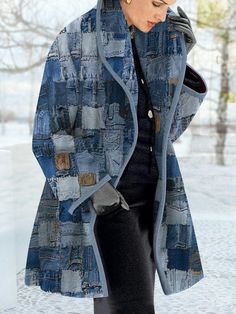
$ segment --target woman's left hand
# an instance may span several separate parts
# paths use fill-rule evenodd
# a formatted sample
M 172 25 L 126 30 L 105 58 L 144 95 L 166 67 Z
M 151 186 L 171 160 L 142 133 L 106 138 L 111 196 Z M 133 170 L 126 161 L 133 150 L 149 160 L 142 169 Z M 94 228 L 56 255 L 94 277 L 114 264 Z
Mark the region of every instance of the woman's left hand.
M 196 39 L 193 33 L 192 26 L 191 28 L 191 23 L 188 17 L 184 11 L 178 5 L 177 10 L 180 16 L 176 15 L 169 15 L 169 20 L 170 18 L 171 23 L 173 23 L 175 29 L 179 31 L 184 33 L 185 40 L 187 53 L 188 54 L 192 48 L 193 48 L 196 43 Z

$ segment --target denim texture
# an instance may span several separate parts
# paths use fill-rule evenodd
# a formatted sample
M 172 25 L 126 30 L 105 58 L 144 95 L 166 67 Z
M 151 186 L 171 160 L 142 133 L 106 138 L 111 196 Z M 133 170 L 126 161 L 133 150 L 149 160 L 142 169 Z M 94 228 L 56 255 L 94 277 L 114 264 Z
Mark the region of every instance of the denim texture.
M 44 174 L 46 179 L 36 215 L 30 240 L 26 265 L 25 283 L 29 286 L 39 285 L 42 290 L 54 292 L 73 297 L 101 297 L 108 296 L 107 282 L 93 229 L 96 217 L 91 201 L 91 195 L 108 181 L 116 187 L 128 162 L 132 155 L 137 141 L 138 132 L 137 115 L 138 87 L 128 26 L 118 0 L 98 0 L 97 5 L 70 23 L 59 32 L 51 46 L 46 61 L 34 121 L 32 147 L 33 152 Z M 136 29 L 135 40 L 142 68 L 150 94 L 155 118 L 155 155 L 158 166 L 159 174 L 153 207 L 153 245 L 155 264 L 164 293 L 168 295 L 179 292 L 192 286 L 202 279 L 204 275 L 192 219 L 182 177 L 174 150 L 173 143 L 187 128 L 200 106 L 207 92 L 205 81 L 187 62 L 184 36 L 173 28 L 167 17 L 165 22 L 156 24 L 149 33 L 144 33 Z M 198 89 L 183 84 L 185 76 L 196 75 L 200 85 Z M 168 16 L 173 11 L 168 10 Z

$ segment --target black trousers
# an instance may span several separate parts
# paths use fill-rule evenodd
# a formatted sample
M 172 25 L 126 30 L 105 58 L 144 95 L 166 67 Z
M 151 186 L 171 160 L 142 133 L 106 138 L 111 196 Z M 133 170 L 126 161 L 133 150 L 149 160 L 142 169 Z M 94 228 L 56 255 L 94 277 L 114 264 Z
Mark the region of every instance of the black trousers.
M 105 216 L 97 216 L 94 227 L 94 231 L 103 263 L 108 285 L 108 297 L 98 298 L 93 298 L 94 308 L 94 314 L 154 314 L 154 294 L 155 270 L 152 246 L 153 236 L 153 205 L 155 189 L 155 184 L 144 184 L 138 183 L 134 184 L 118 183 L 117 189 L 122 193 L 130 207 L 130 211 L 127 211 L 121 207 L 119 210 Z

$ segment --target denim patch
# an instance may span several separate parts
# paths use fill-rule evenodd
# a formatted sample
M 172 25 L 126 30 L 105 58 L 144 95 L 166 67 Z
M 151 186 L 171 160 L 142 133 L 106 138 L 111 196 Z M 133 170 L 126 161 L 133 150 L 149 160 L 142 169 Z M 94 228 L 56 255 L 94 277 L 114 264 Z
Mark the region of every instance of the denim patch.
M 43 170 L 46 177 L 49 178 L 53 177 L 55 173 L 55 161 L 54 157 L 48 156 L 38 156 L 37 159 L 39 164 Z
M 188 272 L 189 267 L 190 249 L 185 249 L 177 248 L 175 249 L 168 249 L 168 261 L 167 266 L 169 270 L 174 269 L 174 271 L 180 270 Z M 179 282 L 179 280 L 180 279 L 176 278 L 177 282 Z
M 98 179 L 99 181 L 100 179 L 100 177 L 104 177 L 106 175 L 105 164 L 104 150 L 103 149 L 102 136 L 98 138 L 100 139 L 98 141 L 97 139 L 97 144 L 95 149 L 93 153 L 93 155 L 94 161 L 96 165 L 95 172 L 97 173 Z
M 181 94 L 179 101 L 179 103 L 177 106 L 176 118 L 185 117 L 194 115 L 197 111 L 201 103 L 200 99 L 199 98 L 184 91 Z
M 168 79 L 170 78 L 174 79 L 178 79 L 181 72 L 182 60 L 182 55 L 171 55 L 169 58 L 169 74 Z M 177 81 L 176 82 L 177 84 Z
M 170 90 L 170 86 L 167 80 L 160 80 L 156 78 L 156 79 L 150 82 L 147 82 L 149 88 L 151 100 L 151 102 L 157 106 L 163 111 L 163 108 L 167 108 L 169 112 L 169 110 L 171 103 Z
M 76 271 L 80 271 L 82 270 L 83 258 L 83 246 L 79 245 L 75 245 L 77 246 L 68 246 L 61 248 L 61 253 L 60 258 L 61 256 L 62 269 L 64 269 Z
M 192 269 L 186 270 L 182 270 L 176 269 L 174 265 L 171 264 L 173 263 L 169 263 L 166 272 L 166 276 L 167 280 L 171 282 L 173 286 L 176 291 L 182 291 L 189 288 L 190 287 L 190 283 L 194 282 L 196 279 L 196 282 L 202 278 L 201 274 L 199 274 L 199 278 L 197 278 L 198 276 L 198 274 L 194 273 L 194 278 L 193 275 L 193 271 Z M 169 256 L 170 259 L 173 259 L 175 255 L 174 254 Z M 186 258 L 188 258 L 189 253 L 187 251 L 187 255 Z M 176 257 L 181 259 L 181 257 L 180 256 Z M 178 268 L 178 264 L 176 264 L 177 266 Z M 183 258 L 185 257 L 184 255 Z M 170 270 L 169 268 L 170 266 Z
M 136 42 L 136 46 L 140 47 L 140 49 L 142 49 L 145 56 L 149 55 L 150 54 L 156 53 L 157 49 L 157 40 L 159 36 L 159 32 L 153 32 L 151 29 L 148 35 L 149 36 L 141 36 L 141 42 L 140 40 L 140 36 L 136 36 L 138 37 Z M 141 35 L 143 35 L 142 32 Z
M 57 109 L 61 107 L 59 106 L 67 106 L 67 80 L 63 79 L 63 80 L 61 79 L 57 81 L 52 81 L 50 82 L 50 86 L 48 87 L 49 91 L 49 101 L 53 101 L 52 102 L 54 105 L 56 110 Z M 52 106 L 51 110 L 55 109 L 54 108 Z
M 161 260 L 162 258 L 163 266 L 166 267 L 165 258 L 165 254 L 167 258 L 166 242 L 167 232 L 167 224 L 165 224 L 165 219 L 162 220 L 161 235 L 160 242 L 160 246 L 162 249 L 162 253 L 160 257 Z
M 97 49 L 95 44 L 94 46 L 94 42 L 96 42 L 96 32 L 92 32 L 94 33 L 83 33 L 81 34 L 82 46 L 82 60 L 88 60 L 92 57 L 97 57 Z
M 60 234 L 59 223 L 56 219 L 55 221 L 43 221 L 39 224 L 38 231 L 39 235 L 38 238 L 38 245 L 44 247 L 56 247 L 60 245 Z
M 189 223 L 189 219 L 188 204 L 186 198 L 185 200 L 173 199 L 168 194 L 168 198 L 170 199 L 168 203 L 166 203 L 165 212 L 166 210 L 165 223 L 169 225 L 174 224 L 178 224 L 185 225 Z
M 184 189 L 183 180 L 181 176 L 179 177 L 171 177 L 167 178 L 167 188 L 166 186 L 167 191 L 171 191 L 180 192 L 184 191 Z
M 77 95 L 78 91 L 77 82 L 73 77 L 73 79 L 69 78 L 65 81 L 67 82 L 66 87 L 67 105 L 69 106 L 71 105 L 76 106 L 77 104 Z
M 56 198 L 58 197 L 57 192 L 57 178 L 53 176 L 54 177 L 47 177 L 47 181 L 49 184 L 50 188 L 53 193 L 54 197 Z
M 57 153 L 66 153 L 75 152 L 75 147 L 74 140 L 73 136 L 69 135 L 64 135 L 54 134 L 52 137 L 53 142 L 56 154 Z
M 175 154 L 171 155 L 172 154 L 168 154 L 167 157 L 167 177 L 170 178 L 170 177 L 174 178 L 181 177 L 181 175 L 179 167 L 178 161 Z
M 171 140 L 173 142 L 180 137 L 187 128 L 192 120 L 195 114 L 192 114 L 192 115 L 184 117 L 183 117 L 180 119 L 175 119 L 172 123 L 169 136 Z
M 38 218 L 43 221 L 52 221 L 56 218 L 57 220 L 58 216 L 58 200 L 52 197 L 52 192 L 47 181 L 45 181 L 45 184 L 43 190 L 42 196 L 40 201 L 39 206 Z
M 135 67 L 131 64 L 130 59 L 131 58 L 127 58 L 125 62 L 124 63 L 123 73 L 122 78 L 125 84 L 127 84 L 127 88 L 128 87 L 130 87 L 130 91 L 131 89 L 133 92 L 134 88 L 131 88 L 132 87 L 128 84 L 134 84 L 135 74 Z M 136 88 L 137 86 L 139 84 L 136 84 Z M 127 81 L 131 81 L 129 82 L 127 83 Z
M 76 208 L 78 209 L 72 216 L 69 212 L 69 209 L 71 206 L 73 202 L 73 200 L 71 199 L 70 199 L 59 202 L 59 204 L 58 219 L 62 222 L 70 221 L 76 223 L 81 222 L 81 209 L 80 207 Z
M 98 108 L 95 108 L 87 106 L 83 106 L 82 111 L 82 128 L 85 129 L 105 129 L 105 125 L 103 115 L 103 109 L 102 107 Z
M 58 48 L 58 43 L 56 39 L 55 42 L 54 40 L 51 46 L 48 54 L 48 58 L 51 59 L 58 60 L 59 53 Z
M 86 270 L 83 284 L 82 288 L 83 287 L 85 291 L 89 289 L 88 288 L 89 286 L 101 288 L 102 287 L 100 283 L 100 277 L 99 272 L 96 265 L 96 267 L 96 268 L 89 271 L 87 272 Z M 95 258 L 94 257 L 92 261 L 95 266 L 96 264 L 96 262 Z
M 158 74 L 158 80 L 167 80 L 169 76 L 169 70 L 168 72 L 169 66 L 168 68 L 168 63 L 165 56 L 161 56 L 150 60 L 146 65 L 146 72 L 147 70 L 146 78 L 147 82 L 151 82 L 156 80 L 157 78 L 157 72 Z
M 28 270 L 31 269 L 39 269 L 40 267 L 40 263 L 39 254 L 38 245 L 36 246 L 32 246 L 31 248 L 31 241 L 30 244 L 28 252 L 28 256 L 27 260 L 26 267 Z M 29 278 L 32 276 L 30 276 L 26 279 L 34 281 L 35 278 Z
M 66 27 L 64 27 L 60 32 L 59 34 L 60 40 L 58 40 L 58 48 L 60 52 L 60 55 L 63 56 L 69 55 L 68 45 L 67 40 L 68 42 L 68 35 L 66 31 Z
M 61 292 L 65 294 L 68 293 L 75 293 L 82 292 L 81 285 L 82 281 L 81 276 L 82 275 L 80 272 L 71 270 L 62 269 L 61 284 Z
M 77 59 L 78 57 L 78 60 L 81 56 L 81 33 L 77 31 L 73 31 L 73 29 L 75 25 L 72 23 L 71 23 L 66 27 L 66 31 L 68 36 L 67 42 L 69 51 L 70 51 L 71 56 Z M 78 21 L 79 22 L 75 24 L 77 24 L 80 22 Z M 77 68 L 78 70 L 78 67 Z
M 34 136 L 37 137 L 39 135 L 49 136 L 51 131 L 50 130 L 50 125 L 49 120 L 50 122 L 50 117 L 48 111 L 46 110 L 41 110 L 36 112 L 34 120 L 33 133 Z
M 158 113 L 158 111 L 154 109 L 153 111 L 154 113 L 155 129 L 155 133 L 159 133 L 161 128 L 161 115 L 159 111 Z
M 63 133 L 70 133 L 72 128 L 70 119 L 69 110 L 67 104 L 61 105 L 63 104 L 59 105 L 58 106 L 54 113 L 53 111 L 51 114 L 52 115 L 51 120 L 51 133 L 55 134 L 56 133 L 62 132 Z
M 40 88 L 38 100 L 37 105 L 37 109 L 36 114 L 37 112 L 38 111 L 43 110 L 47 110 L 47 102 L 48 98 L 47 100 L 48 94 L 48 83 L 46 82 L 44 83 L 42 83 Z
M 69 117 L 70 119 L 70 124 L 73 129 L 74 126 L 76 117 L 78 108 L 78 105 L 74 106 L 75 105 L 72 105 L 68 106 Z
M 79 169 L 79 173 L 88 172 L 97 172 L 98 170 L 98 163 L 92 154 L 89 153 L 88 150 L 86 150 L 80 153 L 76 153 L 75 156 L 76 161 L 78 169 Z
M 86 273 L 87 274 L 91 271 L 96 269 L 97 268 L 96 261 L 94 258 L 94 254 L 92 245 L 89 245 L 84 247 L 84 262 L 83 264 L 84 270 Z M 84 280 L 88 279 L 87 277 L 86 279 L 86 274 Z
M 118 176 L 120 172 L 121 167 L 123 164 L 123 153 L 119 150 L 112 150 L 110 151 L 106 151 L 105 154 L 106 162 L 106 166 L 108 173 L 112 176 Z
M 167 238 L 166 245 L 167 249 L 187 249 L 191 247 L 192 243 L 192 226 L 190 225 L 174 224 L 176 225 L 168 225 Z
M 61 79 L 61 74 L 60 63 L 58 59 L 58 50 L 54 51 L 53 50 L 49 52 L 45 66 L 43 77 L 43 82 L 47 82 L 48 80 L 48 85 L 52 80 L 57 81 Z M 49 85 L 48 88 L 48 92 L 50 88 L 50 86 Z
M 80 187 L 79 183 L 78 178 L 77 176 L 73 177 L 72 176 L 69 176 L 65 177 L 58 177 L 57 180 L 57 189 L 59 201 L 68 200 L 66 199 L 73 198 L 79 198 L 80 196 Z
M 175 28 L 171 25 L 170 24 L 170 28 L 173 27 L 173 28 L 172 32 L 169 28 L 168 39 L 168 55 L 177 55 L 181 53 L 181 45 L 178 34 L 174 29 Z
M 81 85 L 87 84 L 86 83 L 86 81 L 91 82 L 99 82 L 100 80 L 101 75 L 102 71 L 102 67 L 101 62 L 98 61 L 97 58 L 93 57 L 94 58 L 88 58 L 88 60 L 83 60 L 81 64 L 80 76 L 81 78 Z M 87 93 L 88 95 L 92 96 L 91 94 Z
M 112 32 L 106 32 L 108 33 L 103 33 L 104 37 L 103 36 L 104 44 L 104 56 L 108 58 L 117 57 L 123 57 L 125 54 L 125 46 L 126 40 L 124 39 L 116 39 L 112 38 L 114 37 Z
M 178 79 L 176 78 L 172 78 L 174 79 L 170 79 L 169 82 L 168 86 L 169 90 L 169 97 L 171 100 L 173 96 L 174 98 L 174 92 L 175 94 L 177 83 L 178 85 Z
M 108 128 L 114 126 L 118 127 L 122 129 L 123 126 L 124 128 L 125 123 L 125 119 L 120 115 L 120 111 L 122 107 L 119 103 L 115 102 L 113 102 L 107 107 L 106 116 L 106 127 Z M 109 131 L 106 132 L 109 133 Z
M 41 261 L 40 269 L 43 271 L 45 270 L 50 271 L 60 271 L 60 247 L 51 247 L 53 248 L 45 247 L 40 247 L 40 255 L 39 257 Z
M 73 247 L 75 247 L 83 244 L 84 245 L 86 246 L 91 245 L 90 232 L 90 228 L 89 223 L 84 223 L 78 222 L 80 223 L 75 223 L 68 221 L 66 222 L 62 222 L 61 225 L 61 247 L 63 248 L 68 246 Z
M 103 141 L 105 149 L 106 150 L 116 150 L 120 149 L 121 150 L 123 145 L 122 144 L 122 135 L 120 131 L 121 130 L 107 130 L 107 131 L 103 133 Z
M 55 154 L 55 164 L 57 169 L 60 170 L 66 170 L 70 169 L 70 161 L 69 154 L 67 153 L 62 153 L 58 154 Z
M 30 243 L 30 248 L 33 249 L 35 249 L 33 248 L 37 249 L 38 247 L 38 225 L 36 225 L 34 224 L 32 229 Z M 35 252 L 33 250 L 31 251 Z
M 86 172 L 84 173 L 80 173 L 79 176 L 79 183 L 81 186 L 88 185 L 92 185 L 96 184 L 97 180 L 96 182 L 96 173 L 90 172 Z

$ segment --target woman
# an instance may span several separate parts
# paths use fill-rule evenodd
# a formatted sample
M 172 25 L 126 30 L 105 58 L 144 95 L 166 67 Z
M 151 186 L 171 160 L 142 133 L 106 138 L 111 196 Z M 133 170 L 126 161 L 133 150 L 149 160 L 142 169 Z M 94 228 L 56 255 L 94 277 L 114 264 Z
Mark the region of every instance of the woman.
M 165 295 L 179 292 L 192 286 L 203 278 L 203 271 L 193 225 L 182 178 L 172 143 L 183 133 L 196 113 L 207 92 L 206 85 L 201 76 L 186 63 L 187 54 L 196 43 L 189 20 L 180 7 L 176 16 L 168 7 L 175 1 L 131 0 L 99 0 L 96 6 L 71 23 L 60 32 L 50 49 L 45 67 L 34 121 L 33 150 L 46 178 L 30 241 L 26 267 L 25 284 L 39 286 L 45 291 L 57 292 L 72 297 L 94 297 L 94 313 L 154 313 L 153 296 L 156 269 Z

